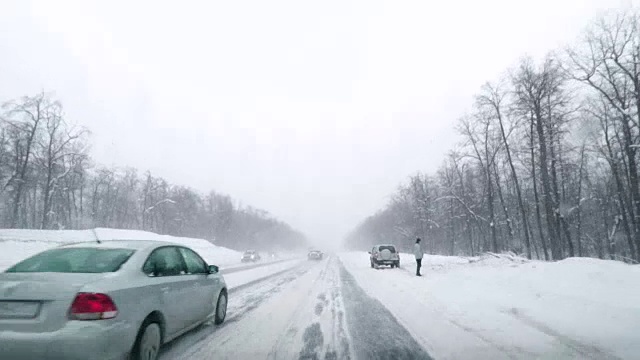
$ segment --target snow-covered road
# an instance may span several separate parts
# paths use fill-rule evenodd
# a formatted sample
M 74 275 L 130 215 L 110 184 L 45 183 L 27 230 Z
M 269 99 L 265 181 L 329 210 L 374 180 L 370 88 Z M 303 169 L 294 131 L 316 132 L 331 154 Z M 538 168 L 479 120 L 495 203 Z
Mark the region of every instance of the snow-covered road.
M 629 265 L 616 261 L 585 258 L 570 258 L 555 262 L 531 261 L 509 255 L 486 254 L 478 257 L 464 257 L 427 255 L 423 261 L 423 278 L 414 276 L 415 263 L 411 254 L 401 254 L 401 268 L 371 269 L 367 252 L 340 253 L 319 261 L 310 261 L 298 254 L 280 254 L 280 259 L 265 259 L 254 264 L 241 264 L 239 252 L 213 245 L 205 240 L 168 237 L 150 233 L 115 229 L 97 229 L 101 239 L 148 239 L 171 240 L 194 248 L 208 261 L 219 265 L 229 288 L 229 303 L 227 321 L 218 327 L 208 323 L 167 344 L 162 351 L 161 360 L 212 359 L 464 359 L 637 359 L 640 349 L 640 265 Z M 77 231 L 0 230 L 0 271 L 26 257 L 61 244 L 78 241 L 90 241 L 95 234 L 87 230 Z M 183 306 L 191 306 L 188 297 Z
M 423 262 L 423 278 L 415 277 L 415 263 L 411 255 L 403 255 L 401 269 L 371 269 L 365 253 L 345 253 L 340 255 L 341 262 L 367 294 L 380 301 L 393 315 L 435 359 L 637 359 L 640 352 L 640 290 L 640 267 L 617 262 L 583 258 L 574 258 L 552 263 L 490 256 L 471 258 L 436 256 L 426 256 Z
M 569 259 L 558 263 L 528 262 L 517 259 L 480 259 L 428 256 L 424 262 L 424 278 L 413 276 L 413 263 L 406 255 L 401 269 L 370 269 L 366 253 L 342 253 L 321 261 L 291 260 L 229 274 L 230 293 L 228 319 L 222 326 L 205 325 L 164 347 L 161 359 L 387 359 L 567 359 L 634 359 L 640 350 L 638 292 L 634 283 L 640 279 L 640 268 L 615 262 L 590 259 Z
M 301 261 L 288 269 L 238 289 L 231 287 L 227 322 L 220 326 L 206 325 L 165 346 L 161 359 L 281 359 L 430 359 L 422 348 L 381 303 L 367 295 L 344 268 L 337 257 L 330 257 L 322 261 Z

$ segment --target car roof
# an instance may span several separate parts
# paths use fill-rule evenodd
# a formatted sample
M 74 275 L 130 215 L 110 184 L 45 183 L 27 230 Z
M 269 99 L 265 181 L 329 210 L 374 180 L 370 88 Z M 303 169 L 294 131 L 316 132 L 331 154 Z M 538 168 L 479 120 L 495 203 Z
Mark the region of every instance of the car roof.
M 62 245 L 62 247 L 80 247 L 111 248 L 123 248 L 137 250 L 141 250 L 149 248 L 153 248 L 161 246 L 183 246 L 183 245 L 175 243 L 163 241 L 149 240 L 101 240 L 101 242 L 93 241 L 81 242 Z
M 386 246 L 390 246 L 395 248 L 395 245 L 391 244 L 379 244 L 375 245 L 375 247 Z

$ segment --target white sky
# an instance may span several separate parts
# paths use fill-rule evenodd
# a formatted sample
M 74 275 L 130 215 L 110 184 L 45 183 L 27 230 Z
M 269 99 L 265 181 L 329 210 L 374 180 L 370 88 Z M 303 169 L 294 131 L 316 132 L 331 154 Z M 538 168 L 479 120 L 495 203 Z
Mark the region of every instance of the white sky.
M 417 171 L 435 171 L 457 140 L 453 127 L 456 119 L 471 105 L 472 96 L 486 80 L 492 80 L 524 54 L 539 56 L 571 40 L 599 10 L 631 1 L 603 0 L 476 0 L 462 1 L 348 0 L 118 1 L 50 1 L 0 0 L 0 101 L 52 89 L 63 102 L 70 119 L 92 129 L 93 157 L 100 164 L 136 167 L 204 192 L 213 189 L 230 194 L 241 202 L 265 209 L 323 243 L 337 241 L 361 220 L 383 206 L 398 184 Z

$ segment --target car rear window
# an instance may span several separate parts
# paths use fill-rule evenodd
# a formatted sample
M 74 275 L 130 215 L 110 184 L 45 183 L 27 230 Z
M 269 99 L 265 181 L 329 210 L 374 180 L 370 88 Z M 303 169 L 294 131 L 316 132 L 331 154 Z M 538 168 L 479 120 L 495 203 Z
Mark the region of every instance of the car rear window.
M 104 273 L 117 271 L 131 256 L 135 251 L 131 249 L 109 248 L 111 249 L 95 248 L 58 248 L 43 252 L 24 260 L 5 271 L 12 273 L 35 272 L 81 273 Z
M 392 253 L 395 253 L 396 251 L 395 247 L 393 246 L 388 246 L 384 245 L 386 246 L 379 246 L 379 251 L 388 250 Z

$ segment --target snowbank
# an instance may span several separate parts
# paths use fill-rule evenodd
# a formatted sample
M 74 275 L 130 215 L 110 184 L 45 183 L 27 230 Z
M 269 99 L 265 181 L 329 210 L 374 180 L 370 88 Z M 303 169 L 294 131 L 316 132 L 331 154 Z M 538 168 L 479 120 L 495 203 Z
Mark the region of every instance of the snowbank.
M 467 266 L 502 266 L 529 262 L 529 260 L 518 256 L 514 254 L 506 253 L 499 254 L 489 253 L 485 253 L 479 256 L 471 257 L 432 255 L 425 254 L 423 261 L 423 266 L 428 267 L 435 271 L 444 271 L 462 265 Z M 414 263 L 415 259 L 414 255 L 409 253 L 401 253 L 400 255 L 401 259 L 410 263 Z
M 270 277 L 277 273 L 278 273 L 295 267 L 308 260 L 297 259 L 293 259 L 277 263 L 261 266 L 241 271 L 230 273 L 232 274 L 223 274 L 228 288 L 231 289 L 265 278 Z
M 35 230 L 13 229 L 0 229 L 0 271 L 25 258 L 47 249 L 63 244 L 68 243 L 96 240 L 92 230 Z M 189 247 L 196 251 L 209 263 L 219 265 L 225 265 L 239 263 L 241 253 L 227 248 L 216 246 L 204 239 L 177 237 L 162 235 L 150 232 L 134 230 L 99 228 L 95 230 L 100 240 L 157 240 L 175 242 Z
M 416 277 L 413 256 L 406 254 L 402 257 L 402 269 L 370 269 L 367 253 L 343 253 L 339 258 L 368 294 L 379 299 L 429 352 L 433 357 L 445 359 L 502 358 L 592 358 L 597 359 L 618 358 L 633 359 L 640 351 L 640 286 L 640 267 L 619 262 L 586 258 L 572 258 L 556 262 L 529 261 L 517 257 L 488 254 L 473 258 L 426 256 L 423 262 L 423 278 Z

